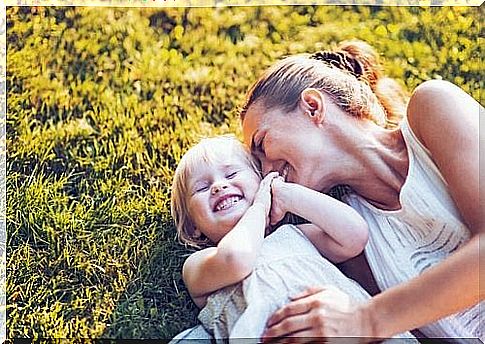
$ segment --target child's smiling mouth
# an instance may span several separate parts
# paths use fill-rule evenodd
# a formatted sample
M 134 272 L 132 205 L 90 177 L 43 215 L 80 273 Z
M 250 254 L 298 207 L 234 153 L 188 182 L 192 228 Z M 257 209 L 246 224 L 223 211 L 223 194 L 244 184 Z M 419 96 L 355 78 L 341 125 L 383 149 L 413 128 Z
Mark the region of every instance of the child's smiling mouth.
M 213 211 L 216 212 L 222 211 L 231 208 L 239 202 L 243 197 L 240 195 L 225 195 L 220 198 L 215 204 Z

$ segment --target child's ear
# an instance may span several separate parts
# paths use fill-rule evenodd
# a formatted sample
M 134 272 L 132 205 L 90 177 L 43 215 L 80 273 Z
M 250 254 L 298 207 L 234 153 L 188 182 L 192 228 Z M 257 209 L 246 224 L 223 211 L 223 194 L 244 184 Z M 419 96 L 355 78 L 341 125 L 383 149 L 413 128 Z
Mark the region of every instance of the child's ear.
M 194 234 L 193 232 L 194 238 L 198 239 L 201 238 L 202 234 L 198 229 L 194 229 Z

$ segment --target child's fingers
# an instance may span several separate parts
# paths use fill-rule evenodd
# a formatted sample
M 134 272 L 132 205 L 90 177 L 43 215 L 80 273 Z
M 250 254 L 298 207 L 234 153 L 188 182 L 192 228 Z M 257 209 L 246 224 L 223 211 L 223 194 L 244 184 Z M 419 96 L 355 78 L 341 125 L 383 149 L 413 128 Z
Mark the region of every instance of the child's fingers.
M 284 178 L 282 176 L 278 176 L 273 179 L 272 178 L 271 185 L 272 189 L 275 186 L 282 185 L 280 184 L 284 183 Z
M 272 181 L 279 175 L 278 172 L 270 172 L 269 174 L 265 176 L 261 182 L 260 187 L 269 190 L 271 186 Z
M 261 202 L 265 207 L 267 213 L 268 215 L 271 207 L 271 186 L 272 180 L 278 176 L 278 172 L 272 172 L 265 176 L 260 183 L 259 189 L 255 197 L 255 201 L 257 202 Z
M 278 177 L 279 175 L 279 173 L 277 172 L 271 172 L 267 174 L 263 179 L 264 182 L 271 183 L 273 180 L 274 179 Z

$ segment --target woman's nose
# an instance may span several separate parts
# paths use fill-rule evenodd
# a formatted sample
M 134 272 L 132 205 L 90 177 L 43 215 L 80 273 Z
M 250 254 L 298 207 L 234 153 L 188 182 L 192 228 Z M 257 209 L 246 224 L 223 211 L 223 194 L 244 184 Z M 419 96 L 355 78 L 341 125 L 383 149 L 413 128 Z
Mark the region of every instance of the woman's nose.
M 211 194 L 216 194 L 222 190 L 227 188 L 228 187 L 227 183 L 221 182 L 217 182 L 219 183 L 214 183 L 211 188 Z

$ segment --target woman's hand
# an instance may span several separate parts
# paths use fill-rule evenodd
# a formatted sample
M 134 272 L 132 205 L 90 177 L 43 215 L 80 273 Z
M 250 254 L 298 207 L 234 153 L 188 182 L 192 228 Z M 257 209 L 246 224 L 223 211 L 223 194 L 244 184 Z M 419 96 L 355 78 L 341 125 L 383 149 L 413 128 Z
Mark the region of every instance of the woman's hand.
M 262 337 L 263 342 L 269 342 L 279 337 L 297 337 L 304 340 L 319 337 L 356 337 L 354 343 L 362 343 L 370 341 L 372 336 L 372 328 L 370 319 L 364 313 L 364 308 L 351 299 L 348 295 L 333 286 L 327 286 L 310 288 L 293 298 L 291 302 L 281 308 L 270 317 L 267 323 L 267 327 Z

